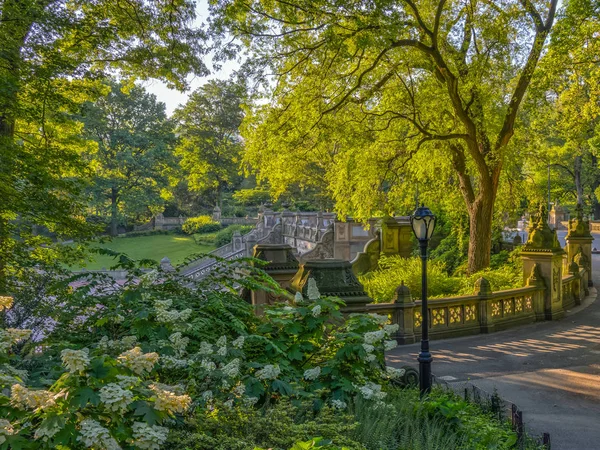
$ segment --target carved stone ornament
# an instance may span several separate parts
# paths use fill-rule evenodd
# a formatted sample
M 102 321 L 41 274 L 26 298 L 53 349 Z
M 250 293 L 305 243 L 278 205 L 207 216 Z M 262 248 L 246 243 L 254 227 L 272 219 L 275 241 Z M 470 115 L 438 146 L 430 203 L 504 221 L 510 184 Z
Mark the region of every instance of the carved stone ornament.
M 526 251 L 547 251 L 562 250 L 558 237 L 555 230 L 550 229 L 547 220 L 547 211 L 545 206 L 541 203 L 537 216 L 531 218 L 531 225 L 529 228 L 529 238 L 523 250 Z
M 578 204 L 576 208 L 576 217 L 569 220 L 567 239 L 571 237 L 587 237 L 591 238 L 590 225 L 588 220 L 583 218 L 583 209 L 581 204 Z

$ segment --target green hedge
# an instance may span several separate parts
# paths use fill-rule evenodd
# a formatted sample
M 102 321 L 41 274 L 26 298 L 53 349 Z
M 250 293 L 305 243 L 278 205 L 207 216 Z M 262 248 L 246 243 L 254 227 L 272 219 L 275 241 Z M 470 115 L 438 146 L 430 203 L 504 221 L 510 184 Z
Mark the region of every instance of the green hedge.
M 182 226 L 182 230 L 187 234 L 206 233 L 218 231 L 222 228 L 220 223 L 213 220 L 209 215 L 203 215 L 186 219 Z
M 232 241 L 232 238 L 235 231 L 239 231 L 241 235 L 247 233 L 254 228 L 252 225 L 231 225 L 226 228 L 221 230 L 216 234 L 215 238 L 214 245 L 218 248 L 227 244 Z

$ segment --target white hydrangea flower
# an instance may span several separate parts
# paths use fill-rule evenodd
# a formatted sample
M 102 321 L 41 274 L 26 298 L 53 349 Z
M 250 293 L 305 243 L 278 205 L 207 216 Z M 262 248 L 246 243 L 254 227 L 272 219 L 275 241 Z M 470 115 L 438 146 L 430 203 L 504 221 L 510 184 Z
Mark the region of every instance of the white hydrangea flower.
M 376 400 L 381 400 L 386 397 L 387 393 L 382 391 L 382 386 L 378 384 L 372 382 L 368 382 L 363 386 L 359 387 L 358 389 L 362 396 L 367 400 L 373 399 Z
M 120 384 L 115 383 L 111 383 L 102 387 L 99 392 L 100 400 L 109 411 L 117 412 L 122 414 L 127 410 L 127 406 L 133 401 L 133 393 L 127 389 L 123 389 Z
M 312 369 L 309 369 L 304 372 L 304 379 L 311 381 L 315 380 L 320 376 L 321 372 L 321 367 L 317 366 Z
M 189 344 L 190 339 L 186 337 L 183 337 L 181 332 L 177 332 L 172 334 L 169 338 L 171 345 L 175 351 L 178 356 L 184 355 L 187 345 Z
M 373 345 L 364 343 L 363 342 L 362 346 L 366 353 L 372 353 L 374 351 L 375 347 Z
M 337 409 L 345 409 L 347 406 L 346 402 L 339 400 L 334 399 L 332 402 L 331 401 L 333 407 Z
M 229 409 L 233 408 L 234 401 L 235 400 L 231 399 L 229 400 L 228 400 L 223 403 L 225 407 L 229 408 Z
M 372 353 L 368 354 L 367 355 L 365 358 L 365 361 L 370 362 L 372 362 L 376 360 L 376 355 Z
M 390 378 L 395 379 L 402 377 L 405 373 L 405 369 L 400 369 L 388 366 L 386 366 L 386 373 Z
M 154 303 L 156 318 L 157 322 L 162 323 L 167 323 L 184 322 L 188 320 L 192 313 L 192 310 L 188 308 L 182 311 L 178 311 L 174 309 L 169 309 L 172 304 L 172 300 L 156 300 Z
M 108 429 L 101 426 L 100 423 L 92 419 L 85 419 L 80 424 L 79 437 L 78 435 L 77 440 L 82 442 L 86 447 L 95 449 L 116 450 L 120 450 L 121 448 L 116 441 L 111 435 Z
M 295 310 L 296 309 L 290 306 L 285 306 L 281 309 L 285 312 L 294 312 Z
M 121 314 L 116 314 L 113 319 L 114 323 L 118 323 L 117 324 L 121 323 L 125 320 L 124 316 L 120 315 Z
M 163 385 L 153 384 L 149 387 L 154 392 L 156 397 L 154 405 L 155 409 L 168 412 L 170 414 L 182 413 L 186 411 L 191 404 L 191 399 L 188 394 L 178 395 L 173 392 L 174 388 L 169 386 Z
M 318 317 L 321 313 L 322 310 L 321 305 L 317 305 L 312 308 L 311 312 L 313 316 L 314 317 Z
M 384 330 L 376 330 L 378 331 L 368 332 L 364 334 L 364 342 L 368 344 L 373 344 L 380 341 L 385 337 L 385 333 Z
M 138 377 L 132 376 L 122 375 L 117 375 L 116 377 L 118 381 L 119 380 L 118 384 L 123 388 L 137 386 L 140 382 L 141 381 Z
M 228 390 L 231 386 L 227 379 L 223 379 L 221 383 L 221 388 L 224 390 Z
M 167 368 L 178 369 L 184 368 L 188 366 L 190 362 L 186 359 L 182 359 L 176 358 L 172 356 L 167 355 L 165 356 L 161 356 L 161 360 L 163 364 L 163 366 Z
M 0 329 L 0 351 L 6 351 L 12 345 L 22 340 L 29 338 L 31 334 L 31 330 L 23 329 L 8 328 L 4 330 Z
M 396 333 L 399 329 L 399 324 L 389 324 L 384 326 L 384 330 L 385 334 L 389 336 L 390 335 Z
M 256 378 L 263 380 L 267 380 L 276 379 L 278 375 L 279 375 L 281 371 L 278 365 L 265 365 L 262 369 L 257 371 L 255 375 L 256 375 Z
M 210 360 L 208 359 L 203 359 L 201 363 L 201 367 L 209 372 L 211 372 L 215 370 L 216 368 L 216 364 Z
M 223 347 L 227 345 L 227 337 L 224 335 L 217 340 L 216 345 L 219 347 Z
M 217 351 L 217 355 L 223 357 L 227 355 L 227 347 L 223 346 L 224 347 L 219 347 Z
M 202 341 L 200 345 L 200 350 L 199 348 L 198 353 L 201 355 L 210 355 L 214 353 L 213 346 L 209 343 L 205 341 Z
M 133 335 L 129 335 L 131 336 L 126 336 L 124 337 L 120 340 L 121 344 L 124 348 L 132 348 L 137 342 L 137 337 Z
M 301 292 L 299 291 L 297 291 L 295 295 L 294 300 L 297 302 L 302 302 L 304 299 Z
M 249 406 L 250 407 L 255 405 L 259 400 L 259 398 L 257 397 L 245 397 L 242 399 L 245 406 Z
M 142 422 L 135 422 L 132 427 L 134 442 L 134 446 L 143 450 L 159 450 L 162 445 L 166 442 L 169 430 L 168 428 L 155 425 L 151 426 Z
M 78 372 L 85 371 L 87 367 L 90 362 L 89 353 L 89 349 L 85 348 L 81 350 L 64 349 L 61 353 L 61 358 L 63 363 L 67 369 L 70 373 L 74 373 Z
M 202 397 L 204 401 L 210 401 L 213 397 L 213 393 L 211 390 L 207 390 L 202 393 Z
M 384 325 L 388 323 L 389 319 L 390 318 L 386 315 L 381 315 L 374 313 L 369 314 L 369 316 L 375 320 L 379 325 Z
M 135 373 L 140 375 L 151 372 L 154 366 L 159 361 L 159 355 L 155 352 L 143 354 L 140 347 L 134 347 L 134 348 L 121 354 L 118 359 L 123 365 L 127 367 Z
M 307 293 L 308 299 L 313 301 L 319 299 L 321 295 L 318 289 L 316 282 L 314 278 L 309 278 L 308 280 Z
M 244 336 L 240 336 L 233 341 L 232 342 L 232 346 L 235 348 L 239 349 L 243 348 L 244 342 L 245 342 L 245 338 Z
M 244 384 L 239 384 L 234 388 L 233 392 L 239 396 L 243 396 L 245 394 L 246 388 Z
M 397 345 L 398 345 L 396 340 L 387 340 L 385 341 L 384 342 L 384 350 L 387 351 L 391 350 L 397 347 Z
M 11 403 L 16 407 L 20 409 L 32 409 L 36 410 L 38 409 L 42 410 L 54 406 L 57 395 L 49 391 L 43 390 L 30 390 L 20 384 L 16 384 L 11 387 Z
M 240 372 L 240 361 L 237 357 L 236 359 L 234 359 L 224 366 L 221 369 L 226 376 L 232 378 L 239 376 Z
M 0 419 L 0 445 L 7 441 L 6 436 L 10 436 L 14 434 L 14 428 L 11 423 L 7 420 L 5 419 Z

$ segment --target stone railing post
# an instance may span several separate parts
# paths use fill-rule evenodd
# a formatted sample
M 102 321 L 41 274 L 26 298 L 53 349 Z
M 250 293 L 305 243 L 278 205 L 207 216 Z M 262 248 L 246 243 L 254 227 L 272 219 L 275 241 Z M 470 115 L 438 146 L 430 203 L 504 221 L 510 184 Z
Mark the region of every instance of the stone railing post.
M 414 331 L 414 309 L 416 304 L 412 300 L 409 288 L 402 282 L 400 286 L 396 289 L 394 301 L 396 308 L 392 316 L 392 324 L 399 324 L 399 329 L 396 334 L 396 339 L 399 344 L 410 344 L 416 342 Z
M 562 304 L 562 289 L 563 257 L 564 251 L 561 247 L 555 230 L 550 229 L 547 222 L 546 208 L 542 204 L 539 211 L 529 230 L 529 238 L 523 249 L 521 256 L 523 260 L 524 281 L 529 285 L 532 276 L 532 281 L 543 280 L 544 286 L 543 313 L 545 320 L 555 320 L 563 317 L 565 313 Z M 540 311 L 536 308 L 536 320 L 539 320 Z
M 572 285 L 572 289 L 570 293 L 574 299 L 575 305 L 580 305 L 583 298 L 581 295 L 581 285 L 584 280 L 581 279 L 580 270 L 580 266 L 574 261 L 569 264 L 568 268 L 569 274 L 573 275 L 575 278 Z
M 166 272 L 171 272 L 175 271 L 174 267 L 173 267 L 171 262 L 169 258 L 165 256 L 165 257 L 161 259 L 160 264 L 162 270 Z
M 239 230 L 235 230 L 233 234 L 232 239 L 232 249 L 234 253 L 239 251 L 243 249 L 244 247 L 243 240 L 241 234 Z
M 221 220 L 221 210 L 219 206 L 215 206 L 213 210 L 212 216 L 212 220 L 216 222 L 220 222 Z
M 588 220 L 584 219 L 582 211 L 581 205 L 577 205 L 577 214 L 575 218 L 568 221 L 568 232 L 566 238 L 566 248 L 569 265 L 574 261 L 580 266 L 586 269 L 588 276 L 588 287 L 593 285 L 591 277 L 592 269 L 592 243 L 594 239 L 590 231 L 590 224 Z
M 474 295 L 479 296 L 479 315 L 480 333 L 490 333 L 494 331 L 495 327 L 491 303 L 492 293 L 491 286 L 488 280 L 482 277 L 475 281 L 474 290 Z

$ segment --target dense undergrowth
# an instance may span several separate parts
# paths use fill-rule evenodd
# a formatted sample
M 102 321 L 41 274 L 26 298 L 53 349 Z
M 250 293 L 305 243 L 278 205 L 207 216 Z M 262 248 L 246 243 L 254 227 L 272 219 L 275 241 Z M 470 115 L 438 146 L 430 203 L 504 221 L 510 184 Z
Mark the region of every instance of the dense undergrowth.
M 475 281 L 484 276 L 489 282 L 493 291 L 508 289 L 522 286 L 523 281 L 522 262 L 517 251 L 510 253 L 504 252 L 495 256 L 494 264 L 489 268 L 471 275 L 466 275 L 459 270 L 453 274 L 449 275 L 445 261 L 433 259 L 428 262 L 428 298 L 473 294 Z M 377 302 L 387 302 L 392 301 L 395 291 L 402 282 L 409 288 L 413 298 L 417 299 L 421 298 L 421 261 L 419 257 L 405 258 L 398 256 L 386 256 L 382 255 L 379 261 L 378 269 L 361 276 L 360 279 L 370 297 Z
M 385 365 L 384 352 L 397 344 L 391 337 L 397 327 L 388 323 L 388 316 L 368 315 L 341 316 L 339 299 L 321 297 L 313 283 L 307 297 L 286 295 L 264 272 L 244 261 L 226 262 L 209 278 L 196 282 L 181 278 L 178 272 L 164 272 L 155 263 L 151 273 L 143 273 L 122 254 L 119 262 L 132 276 L 121 288 L 101 274 L 66 278 L 64 273 L 50 276 L 51 268 L 30 270 L 27 287 L 15 288 L 14 299 L 2 298 L 0 344 L 0 449 L 187 449 L 226 450 L 264 448 L 279 449 L 327 448 L 332 449 L 511 448 L 515 438 L 509 427 L 447 393 L 436 392 L 422 402 L 414 388 L 404 387 L 406 371 Z M 256 316 L 250 305 L 237 294 L 241 289 L 265 289 L 287 297 L 287 301 L 265 308 L 264 316 Z M 73 290 L 72 282 L 86 283 Z M 33 333 L 23 328 L 32 325 Z

